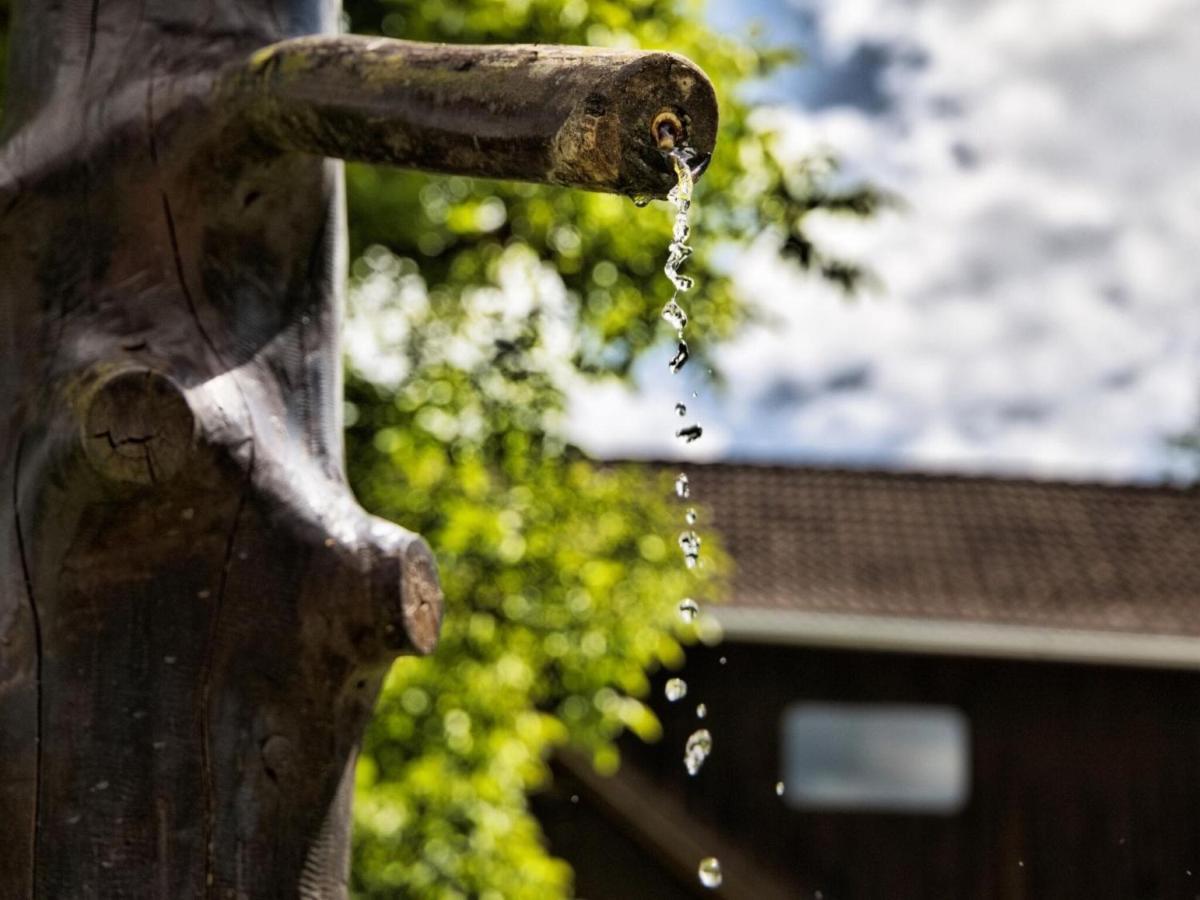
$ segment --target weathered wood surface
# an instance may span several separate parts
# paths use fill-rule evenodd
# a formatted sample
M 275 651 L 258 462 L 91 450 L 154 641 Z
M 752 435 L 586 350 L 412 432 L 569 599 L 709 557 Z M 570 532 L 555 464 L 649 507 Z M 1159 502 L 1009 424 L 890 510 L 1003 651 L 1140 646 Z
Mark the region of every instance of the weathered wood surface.
M 345 262 L 342 184 L 339 156 L 438 170 L 661 195 L 671 181 L 647 124 L 665 106 L 680 116 L 702 156 L 711 152 L 717 118 L 711 88 L 696 69 L 677 57 L 551 48 L 448 48 L 345 37 L 293 38 L 336 30 L 337 4 L 320 0 L 30 0 L 18 8 L 0 174 L 0 521 L 0 896 L 7 898 L 344 897 L 354 753 L 387 667 L 397 653 L 432 651 L 442 612 L 434 561 L 421 538 L 361 511 L 343 479 L 338 333 Z
M 354 36 L 297 39 L 269 47 L 254 55 L 244 69 L 230 73 L 220 87 L 234 105 L 240 97 L 256 133 L 277 146 L 350 159 L 360 159 L 431 171 L 558 184 L 595 190 L 664 197 L 675 179 L 652 138 L 651 125 L 661 110 L 676 111 L 685 130 L 684 139 L 707 159 L 716 138 L 717 118 L 712 85 L 692 63 L 677 55 L 596 48 L 528 45 L 469 46 L 437 45 Z

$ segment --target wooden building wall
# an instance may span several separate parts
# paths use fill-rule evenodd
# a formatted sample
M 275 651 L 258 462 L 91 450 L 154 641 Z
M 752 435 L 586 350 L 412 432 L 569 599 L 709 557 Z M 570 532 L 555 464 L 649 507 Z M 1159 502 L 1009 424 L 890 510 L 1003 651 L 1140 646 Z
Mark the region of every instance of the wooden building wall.
M 1200 898 L 1200 673 L 1194 672 L 728 644 L 716 649 L 695 648 L 683 673 L 664 673 L 655 681 L 655 705 L 664 721 L 665 738 L 653 747 L 624 741 L 625 764 L 654 784 L 648 803 L 677 803 L 702 825 L 713 828 L 798 897 L 831 900 L 1118 898 Z M 960 814 L 949 816 L 795 811 L 774 794 L 780 774 L 780 725 L 785 706 L 803 701 L 950 704 L 969 719 L 972 748 L 970 800 Z M 637 869 L 654 863 L 654 852 L 600 821 L 587 802 L 567 804 L 562 786 L 537 802 L 553 849 L 576 865 L 579 897 L 636 900 L 674 896 Z M 715 750 L 697 778 L 688 778 L 681 763 L 684 741 L 698 723 L 693 710 L 699 701 L 706 702 Z M 681 674 L 691 686 L 686 700 L 671 705 L 660 698 L 667 674 Z M 627 883 L 614 894 L 612 864 L 638 852 Z M 680 884 L 678 896 L 695 895 L 692 885 Z

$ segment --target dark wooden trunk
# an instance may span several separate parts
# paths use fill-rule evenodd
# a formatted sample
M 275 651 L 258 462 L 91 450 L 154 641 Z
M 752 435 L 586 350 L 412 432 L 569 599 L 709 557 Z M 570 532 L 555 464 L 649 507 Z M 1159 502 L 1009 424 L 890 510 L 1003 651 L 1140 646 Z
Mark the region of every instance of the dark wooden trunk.
M 671 182 L 648 125 L 663 108 L 675 112 L 702 157 L 712 150 L 717 119 L 712 90 L 698 70 L 677 56 L 561 48 L 443 48 L 333 35 L 338 5 L 322 0 L 30 0 L 17 10 L 0 188 L 0 616 L 0 896 L 17 898 L 345 897 L 354 753 L 387 667 L 397 653 L 432 651 L 442 611 L 434 561 L 422 539 L 360 510 L 343 475 L 338 333 L 345 248 L 340 157 L 660 196 Z

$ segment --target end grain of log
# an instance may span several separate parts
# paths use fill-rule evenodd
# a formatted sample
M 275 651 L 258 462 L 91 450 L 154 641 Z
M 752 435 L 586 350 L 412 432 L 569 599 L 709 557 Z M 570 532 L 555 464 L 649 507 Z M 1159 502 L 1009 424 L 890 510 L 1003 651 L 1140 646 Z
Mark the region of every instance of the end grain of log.
M 170 480 L 186 462 L 195 439 L 196 423 L 182 390 L 167 376 L 144 368 L 117 372 L 102 379 L 90 392 L 82 418 L 80 439 L 86 456 L 98 472 L 113 480 L 148 485 Z

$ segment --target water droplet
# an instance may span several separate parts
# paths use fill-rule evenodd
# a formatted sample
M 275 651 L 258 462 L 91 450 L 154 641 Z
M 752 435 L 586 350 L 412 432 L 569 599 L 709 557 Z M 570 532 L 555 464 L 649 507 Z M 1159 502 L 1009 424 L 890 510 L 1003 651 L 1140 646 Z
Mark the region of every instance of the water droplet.
M 575 794 L 572 794 L 569 801 L 573 804 L 578 804 L 579 800 L 579 795 Z
M 695 150 L 683 144 L 674 148 L 669 151 L 668 155 L 672 160 L 674 167 L 678 169 L 681 164 L 685 166 L 695 155 Z M 691 171 L 689 168 L 687 175 L 691 176 Z M 678 172 L 677 176 L 682 177 Z
M 690 148 L 684 147 L 676 147 L 669 153 L 677 179 L 677 184 L 668 194 L 669 199 L 681 207 L 689 202 L 694 185 L 694 180 L 689 163 L 696 153 Z
M 707 706 L 703 703 L 699 703 L 696 709 L 696 714 L 698 718 L 703 719 L 707 716 Z
M 675 435 L 688 443 L 692 443 L 701 437 L 703 433 L 703 429 L 698 425 L 691 425 L 676 431 Z
M 678 609 L 680 617 L 685 623 L 690 623 L 694 621 L 699 613 L 699 607 L 696 601 L 690 598 L 684 598 L 679 604 Z
M 785 791 L 785 787 L 784 782 L 778 781 L 775 785 L 775 795 L 782 797 Z
M 700 861 L 698 868 L 698 876 L 701 883 L 704 887 L 712 889 L 721 886 L 723 879 L 720 861 L 714 857 L 707 857 Z
M 648 195 L 636 195 L 632 198 L 634 205 L 638 208 L 644 208 L 649 205 L 653 198 Z
M 687 499 L 690 495 L 690 487 L 688 478 L 686 474 L 680 473 L 675 482 L 675 492 L 677 496 L 682 499 Z
M 692 525 L 696 523 L 698 517 L 695 508 L 689 508 L 685 514 L 685 520 L 687 524 Z
M 694 732 L 688 739 L 685 746 L 684 762 L 689 775 L 694 776 L 698 773 L 712 750 L 712 736 L 708 730 L 702 728 Z
M 669 368 L 672 373 L 678 373 L 686 364 L 689 358 L 689 352 L 687 343 L 681 339 L 678 343 L 676 354 L 668 361 Z
M 719 664 L 723 666 L 727 664 L 727 657 L 723 656 L 719 658 Z
M 683 698 L 687 693 L 687 684 L 682 678 L 671 678 L 666 682 L 665 689 L 665 696 L 670 702 L 675 702 Z
M 687 407 L 682 403 L 680 402 L 675 404 L 674 409 L 677 416 L 682 417 L 686 415 L 687 411 Z
M 689 291 L 694 285 L 694 279 L 689 276 L 680 275 L 674 272 L 668 266 L 667 272 L 668 276 L 677 290 L 681 292 Z
M 693 252 L 692 248 L 683 242 L 690 233 L 689 227 L 684 222 L 681 229 L 680 224 L 677 219 L 674 236 L 676 240 L 669 244 L 668 260 L 664 265 L 664 272 L 672 282 L 678 291 L 686 291 L 691 288 L 693 282 L 691 278 L 677 273 Z M 683 240 L 678 239 L 681 232 L 684 236 Z
M 673 297 L 663 308 L 661 312 L 662 318 L 678 331 L 681 332 L 685 329 L 688 323 L 688 317 L 686 313 Z
M 668 201 L 675 205 L 679 212 L 685 212 L 689 210 L 691 205 L 690 192 L 680 191 L 685 186 L 678 184 L 669 190 L 667 197 Z
M 697 534 L 693 531 L 689 530 L 681 533 L 678 539 L 678 543 L 683 553 L 686 566 L 690 569 L 695 567 L 698 561 L 700 553 L 701 540 Z

